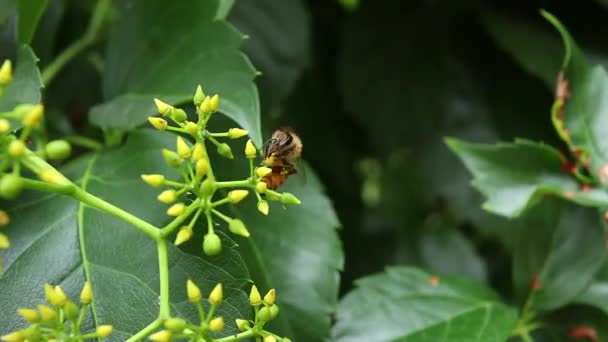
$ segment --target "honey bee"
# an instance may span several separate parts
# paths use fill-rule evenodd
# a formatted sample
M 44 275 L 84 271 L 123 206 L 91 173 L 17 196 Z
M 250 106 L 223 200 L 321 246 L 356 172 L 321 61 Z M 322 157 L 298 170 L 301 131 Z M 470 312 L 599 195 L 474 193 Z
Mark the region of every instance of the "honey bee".
M 271 137 L 264 146 L 263 151 L 265 157 L 261 164 L 272 169 L 271 173 L 264 177 L 264 182 L 266 182 L 269 189 L 274 190 L 278 189 L 286 181 L 288 176 L 298 173 L 294 164 L 296 160 L 300 158 L 303 146 L 301 139 L 291 128 L 283 127 L 274 131 Z

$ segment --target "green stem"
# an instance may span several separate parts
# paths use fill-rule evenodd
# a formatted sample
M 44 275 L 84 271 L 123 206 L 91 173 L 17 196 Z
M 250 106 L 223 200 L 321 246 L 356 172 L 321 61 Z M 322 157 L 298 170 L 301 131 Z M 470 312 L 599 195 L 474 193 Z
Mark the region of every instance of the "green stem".
M 93 10 L 93 14 L 86 32 L 82 37 L 75 41 L 54 59 L 43 71 L 41 75 L 43 83 L 44 83 L 46 87 L 63 68 L 70 61 L 81 52 L 95 43 L 98 38 L 101 27 L 106 16 L 109 12 L 111 5 L 111 0 L 99 0 L 96 6 Z
M 167 240 L 163 238 L 156 239 L 158 254 L 159 275 L 160 281 L 160 309 L 159 318 L 163 320 L 163 321 L 169 318 L 171 313 L 170 306 L 169 278 L 168 250 L 168 244 Z
M 193 212 L 199 208 L 201 202 L 201 198 L 198 198 L 188 206 L 183 214 L 177 217 L 172 221 L 160 230 L 160 236 L 164 238 L 169 235 L 183 223 Z
M 146 337 L 151 334 L 156 330 L 163 324 L 163 320 L 159 317 L 147 326 L 141 330 L 136 334 L 125 341 L 128 342 L 133 342 L 140 341 Z
M 241 187 L 254 188 L 254 186 L 251 181 L 248 178 L 247 180 L 233 181 L 222 181 L 216 182 L 217 189 L 218 188 L 222 188 Z
M 102 148 L 103 144 L 93 139 L 87 137 L 81 136 L 70 136 L 63 138 L 65 140 L 71 143 L 71 144 L 87 148 L 94 150 L 98 150 Z
M 246 331 L 235 335 L 224 337 L 219 339 L 215 339 L 212 341 L 217 342 L 226 342 L 237 341 L 253 337 L 257 335 L 257 332 L 252 329 Z

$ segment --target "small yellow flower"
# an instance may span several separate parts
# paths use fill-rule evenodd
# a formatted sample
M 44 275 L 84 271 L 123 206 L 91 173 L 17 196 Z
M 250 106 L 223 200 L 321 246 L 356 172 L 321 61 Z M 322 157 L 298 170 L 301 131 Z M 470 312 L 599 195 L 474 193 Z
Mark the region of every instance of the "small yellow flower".
M 189 279 L 187 282 L 187 294 L 189 301 L 195 303 L 201 300 L 202 296 L 201 292 L 199 288 L 193 281 Z
M 258 211 L 265 215 L 268 215 L 269 211 L 269 205 L 267 201 L 263 200 L 262 200 L 257 203 L 257 207 Z
M 213 332 L 218 332 L 222 330 L 224 330 L 223 329 L 225 325 L 224 321 L 222 317 L 215 317 L 217 318 L 213 318 L 209 323 L 209 329 Z
M 248 135 L 248 131 L 246 130 L 241 129 L 237 128 L 232 128 L 228 130 L 228 135 L 230 139 L 237 139 L 242 137 Z
M 198 127 L 196 123 L 189 121 L 187 121 L 185 125 L 184 130 L 189 134 L 193 136 L 196 136 L 196 134 L 198 131 Z
M 231 219 L 229 222 L 229 230 L 234 234 L 245 237 L 249 237 L 251 235 L 242 221 L 238 219 Z
M 10 246 L 10 242 L 8 238 L 5 234 L 1 233 L 0 234 L 0 249 L 8 249 Z
M 211 98 L 208 96 L 206 96 L 204 100 L 202 102 L 199 107 L 199 111 L 203 113 L 204 114 L 208 114 L 212 113 L 211 108 L 210 102 Z
M 63 289 L 58 285 L 53 288 L 53 290 L 54 291 L 50 292 L 54 294 L 49 300 L 50 303 L 56 306 L 62 306 L 66 303 L 68 299 Z
M 178 232 L 176 237 L 175 244 L 177 246 L 189 240 L 193 234 L 192 229 L 186 226 L 181 228 Z
M 150 340 L 156 342 L 170 342 L 172 338 L 172 333 L 168 330 L 162 330 L 160 331 L 155 333 L 150 336 L 149 337 Z
M 178 156 L 182 159 L 189 159 L 191 155 L 191 151 L 189 146 L 181 136 L 177 136 L 176 146 L 177 148 L 177 152 Z
M 194 106 L 198 106 L 204 101 L 205 95 L 204 93 L 201 85 L 198 85 L 194 96 L 193 97 L 193 103 L 196 105 Z
M 90 282 L 91 281 L 85 281 L 85 283 L 82 290 L 80 294 L 80 302 L 83 304 L 89 304 L 91 303 L 93 299 L 93 295 L 92 286 Z
M 265 177 L 266 176 L 272 172 L 272 169 L 271 169 L 267 167 L 257 167 L 255 171 L 257 176 L 261 178 Z
M 217 111 L 219 107 L 220 98 L 219 95 L 216 94 L 210 99 L 209 104 L 209 108 L 211 113 L 213 113 Z
M 39 305 L 38 306 L 38 310 L 40 313 L 41 317 L 43 321 L 53 321 L 55 320 L 57 316 L 57 312 L 53 309 L 50 307 L 46 305 L 41 304 Z
M 236 319 L 235 321 L 236 323 L 237 328 L 238 326 L 239 331 L 245 331 L 250 329 L 251 327 L 251 325 L 249 321 L 242 319 Z
M 204 158 L 205 157 L 205 153 L 203 147 L 201 143 L 196 143 L 194 147 L 192 157 L 194 161 L 198 161 Z
M 209 162 L 206 160 L 208 159 L 201 159 L 196 162 L 195 170 L 197 175 L 202 176 L 206 175 L 208 173 L 209 169 Z
M 8 133 L 11 129 L 11 125 L 9 121 L 6 119 L 1 118 L 0 121 L 0 134 L 4 134 Z
M 68 320 L 72 321 L 76 320 L 79 314 L 79 309 L 76 305 L 75 303 L 68 299 L 64 305 L 63 308 L 65 314 L 68 319 Z
M 26 151 L 26 147 L 22 140 L 13 140 L 9 145 L 8 150 L 8 154 L 12 157 L 16 158 L 20 157 L 24 155 Z
M 167 215 L 176 217 L 182 215 L 185 211 L 186 207 L 185 204 L 180 202 L 173 205 L 166 211 Z
M 166 116 L 171 113 L 173 107 L 166 103 L 156 98 L 155 97 L 154 101 L 158 111 L 161 115 Z
M 172 189 L 168 189 L 161 192 L 157 197 L 157 199 L 161 202 L 168 204 L 174 203 L 177 199 L 177 194 L 176 190 Z
M 168 165 L 171 167 L 176 168 L 180 166 L 182 161 L 182 160 L 179 155 L 175 152 L 165 148 L 163 150 L 162 148 L 162 153 L 163 157 Z
M 5 86 L 11 83 L 12 81 L 12 64 L 10 60 L 6 59 L 0 67 L 0 86 Z
M 37 104 L 28 112 L 24 115 L 22 122 L 25 127 L 29 127 L 32 128 L 36 127 L 41 123 L 44 116 L 44 106 L 40 104 Z
M 247 158 L 255 158 L 257 154 L 257 151 L 251 139 L 249 139 L 246 144 L 245 150 L 245 154 Z
M 113 326 L 111 325 L 101 325 L 96 328 L 96 335 L 103 338 L 108 337 L 113 331 Z
M 158 187 L 164 184 L 165 178 L 165 176 L 160 174 L 145 174 L 141 175 L 142 180 L 148 184 L 155 187 Z
M 26 335 L 25 337 L 25 332 L 24 330 L 20 330 L 1 336 L 0 339 L 1 341 L 8 342 L 20 342 L 25 341 Z
M 17 311 L 19 314 L 21 316 L 26 320 L 33 323 L 38 321 L 40 320 L 40 316 L 36 310 L 35 309 L 25 308 L 18 308 Z
M 249 192 L 248 190 L 234 190 L 229 192 L 228 197 L 230 201 L 230 202 L 235 204 L 241 201 L 248 196 Z
M 148 117 L 148 120 L 150 124 L 154 127 L 159 130 L 165 130 L 167 126 L 167 121 L 161 118 L 155 117 Z
M 260 293 L 255 285 L 252 285 L 252 286 L 249 297 L 250 303 L 251 305 L 256 306 L 261 304 L 262 303 L 262 299 Z
M 209 300 L 211 304 L 216 305 L 220 304 L 223 299 L 223 288 L 221 283 L 218 283 L 214 288 L 210 294 L 209 296 Z
M 274 305 L 276 298 L 276 293 L 275 289 L 272 289 L 268 291 L 268 292 L 264 297 L 264 302 L 267 306 L 271 306 Z
M 261 181 L 256 184 L 256 192 L 263 194 L 264 193 L 267 191 L 267 183 L 262 181 Z

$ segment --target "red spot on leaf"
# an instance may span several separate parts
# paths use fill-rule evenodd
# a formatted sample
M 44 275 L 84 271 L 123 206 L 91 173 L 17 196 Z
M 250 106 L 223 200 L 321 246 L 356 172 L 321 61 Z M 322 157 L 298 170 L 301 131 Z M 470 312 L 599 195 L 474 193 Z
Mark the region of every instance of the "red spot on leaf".
M 599 342 L 596 330 L 593 327 L 584 325 L 579 325 L 581 326 L 576 326 L 571 329 L 569 333 L 569 336 L 575 339 L 580 340 L 586 339 L 593 342 Z
M 558 78 L 556 84 L 555 92 L 555 96 L 556 98 L 564 101 L 564 102 L 568 99 L 570 95 L 569 86 L 569 82 L 564 78 L 564 74 L 560 71 L 558 75 Z
M 575 164 L 571 162 L 566 160 L 567 161 L 562 162 L 561 166 L 562 171 L 573 174 L 574 173 L 576 169 L 576 165 Z
M 532 291 L 536 291 L 542 289 L 542 284 L 539 277 L 538 273 L 535 273 L 530 283 L 530 288 Z
M 592 190 L 593 189 L 592 185 L 588 184 L 581 184 L 581 191 L 584 192 L 588 192 Z
M 434 287 L 438 287 L 439 285 L 439 281 L 440 281 L 438 276 L 434 275 L 430 277 L 429 278 L 429 284 Z
M 567 198 L 574 198 L 576 196 L 576 192 L 574 191 L 565 191 L 564 193 L 563 191 L 563 196 Z

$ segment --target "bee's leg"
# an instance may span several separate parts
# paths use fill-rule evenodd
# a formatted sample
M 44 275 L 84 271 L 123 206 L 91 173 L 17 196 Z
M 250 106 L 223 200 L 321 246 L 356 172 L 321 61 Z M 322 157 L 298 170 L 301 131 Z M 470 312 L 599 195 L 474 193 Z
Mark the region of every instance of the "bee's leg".
M 297 173 L 297 169 L 292 165 L 286 165 L 283 167 L 283 171 L 286 172 L 287 175 L 292 175 Z

